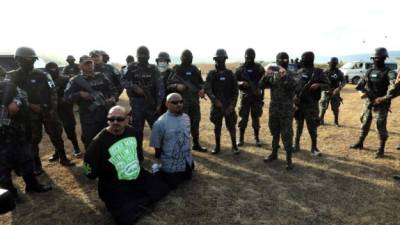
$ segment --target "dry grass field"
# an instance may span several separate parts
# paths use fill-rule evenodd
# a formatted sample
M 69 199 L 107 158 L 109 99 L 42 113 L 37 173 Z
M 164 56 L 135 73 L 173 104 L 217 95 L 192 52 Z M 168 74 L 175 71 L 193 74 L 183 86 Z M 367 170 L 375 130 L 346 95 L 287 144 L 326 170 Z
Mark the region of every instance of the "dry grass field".
M 339 128 L 333 126 L 332 112 L 328 111 L 325 121 L 328 124 L 319 128 L 319 147 L 323 155 L 318 158 L 311 157 L 309 149 L 310 143 L 307 131 L 303 132 L 302 151 L 294 155 L 295 170 L 286 172 L 283 150 L 280 151 L 279 160 L 271 164 L 264 163 L 262 158 L 271 152 L 270 144 L 271 138 L 267 125 L 269 97 L 269 90 L 265 99 L 264 113 L 262 117 L 262 148 L 257 148 L 253 143 L 251 126 L 246 134 L 246 144 L 240 155 L 233 155 L 230 150 L 228 131 L 223 131 L 223 149 L 219 155 L 193 152 L 196 162 L 196 170 L 192 181 L 172 192 L 155 207 L 154 212 L 142 218 L 137 224 L 144 225 L 268 225 L 282 225 L 286 224 L 301 225 L 342 224 L 366 225 L 381 224 L 400 224 L 400 183 L 393 180 L 392 175 L 400 172 L 400 152 L 394 148 L 400 141 L 400 102 L 396 99 L 392 106 L 392 112 L 389 116 L 388 125 L 390 136 L 387 145 L 386 157 L 382 159 L 374 159 L 374 151 L 379 146 L 375 123 L 365 143 L 366 149 L 361 151 L 349 150 L 348 146 L 358 138 L 362 103 L 352 85 L 348 85 L 343 91 L 344 104 L 342 108 L 340 121 L 343 126 Z M 97 194 L 95 182 L 88 179 L 83 175 L 82 159 L 75 159 L 77 166 L 73 168 L 66 168 L 56 164 L 50 164 L 46 161 L 53 150 L 46 135 L 40 146 L 46 174 L 40 176 L 40 181 L 52 183 L 54 190 L 46 194 L 24 194 L 22 179 L 18 178 L 14 179 L 21 193 L 24 203 L 19 205 L 14 212 L 0 216 L 0 225 L 109 225 L 114 224 Z M 211 149 L 214 143 L 213 127 L 208 118 L 210 102 L 202 100 L 201 142 Z M 146 139 L 146 166 L 149 167 L 153 158 L 153 150 L 149 148 Z M 71 144 L 66 140 L 66 149 L 71 155 Z M 149 131 L 147 127 L 144 135 L 148 137 Z M 127 105 L 126 98 L 121 103 Z

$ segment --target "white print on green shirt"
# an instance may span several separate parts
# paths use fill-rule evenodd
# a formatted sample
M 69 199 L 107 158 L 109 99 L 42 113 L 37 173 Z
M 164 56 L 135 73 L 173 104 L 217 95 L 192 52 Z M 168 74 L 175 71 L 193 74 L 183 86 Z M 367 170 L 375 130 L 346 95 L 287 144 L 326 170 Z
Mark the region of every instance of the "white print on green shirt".
M 139 176 L 140 170 L 140 166 L 137 154 L 137 143 L 135 137 L 128 137 L 123 139 L 122 139 L 112 145 L 108 150 L 111 157 L 108 159 L 114 166 L 118 174 L 118 180 L 135 180 Z

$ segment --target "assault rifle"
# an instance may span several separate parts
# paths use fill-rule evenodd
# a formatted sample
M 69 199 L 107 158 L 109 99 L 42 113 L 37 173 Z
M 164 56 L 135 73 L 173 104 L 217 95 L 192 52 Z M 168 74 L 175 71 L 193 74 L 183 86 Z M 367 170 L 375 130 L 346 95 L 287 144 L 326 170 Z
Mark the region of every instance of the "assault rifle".
M 79 75 L 74 78 L 74 79 L 78 85 L 86 91 L 89 92 L 90 95 L 93 99 L 93 103 L 87 108 L 91 111 L 94 111 L 97 107 L 102 106 L 106 106 L 106 103 L 104 95 L 99 91 L 95 91 L 88 82 L 88 81 L 85 80 L 82 75 Z

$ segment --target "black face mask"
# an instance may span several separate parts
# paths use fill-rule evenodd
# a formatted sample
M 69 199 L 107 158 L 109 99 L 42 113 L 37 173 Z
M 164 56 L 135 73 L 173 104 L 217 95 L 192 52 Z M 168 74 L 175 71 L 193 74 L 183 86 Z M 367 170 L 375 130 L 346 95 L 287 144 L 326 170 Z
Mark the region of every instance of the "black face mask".
M 372 58 L 374 65 L 375 68 L 384 68 L 385 66 L 385 58 L 379 57 L 376 57 Z
M 149 58 L 147 57 L 138 57 L 138 60 L 139 64 L 143 65 L 147 65 L 148 63 Z
M 192 63 L 193 57 L 192 53 L 188 50 L 187 50 L 183 51 L 183 52 L 181 56 L 181 64 L 184 66 L 190 66 Z
M 337 68 L 338 63 L 334 62 L 329 63 L 329 66 L 330 70 L 333 70 Z
M 311 52 L 307 52 L 303 53 L 303 54 L 301 58 L 301 61 L 302 67 L 307 68 L 313 68 L 314 66 L 314 54 Z
M 218 70 L 222 70 L 226 69 L 226 64 L 225 66 L 226 59 L 224 58 L 217 58 L 213 59 L 215 60 L 215 68 Z
M 288 68 L 289 61 L 289 57 L 287 53 L 285 52 L 281 52 L 276 56 L 276 60 L 277 64 L 278 65 L 286 69 Z
M 17 60 L 17 61 L 20 67 L 25 71 L 29 71 L 33 70 L 34 66 L 34 64 L 36 60 L 35 58 L 20 58 L 18 59 Z
M 247 49 L 245 52 L 245 63 L 246 65 L 250 65 L 254 64 L 255 60 L 255 55 L 256 57 L 255 51 L 252 49 Z

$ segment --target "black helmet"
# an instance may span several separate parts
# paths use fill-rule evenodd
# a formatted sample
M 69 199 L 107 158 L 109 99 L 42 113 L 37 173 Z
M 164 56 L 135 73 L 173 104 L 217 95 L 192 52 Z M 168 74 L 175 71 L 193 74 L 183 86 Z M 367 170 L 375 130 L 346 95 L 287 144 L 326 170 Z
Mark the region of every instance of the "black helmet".
M 19 57 L 26 58 L 38 58 L 35 52 L 32 48 L 26 47 L 20 47 L 16 50 L 15 57 L 15 58 Z
M 228 57 L 227 52 L 223 49 L 218 49 L 215 54 L 214 59 L 215 60 L 217 58 L 222 58 L 227 59 Z
M 148 48 L 145 46 L 140 46 L 137 50 L 137 58 L 141 57 L 145 58 L 149 58 L 150 56 L 150 54 Z
M 54 62 L 50 62 L 45 65 L 45 69 L 49 70 L 54 68 L 58 68 L 58 65 Z
M 68 55 L 66 59 L 66 61 L 75 60 L 74 56 L 70 55 Z
M 330 64 L 335 63 L 333 64 L 338 64 L 339 62 L 338 58 L 336 57 L 332 57 L 329 62 Z
M 168 64 L 171 60 L 169 54 L 166 52 L 160 52 L 157 59 L 156 60 L 157 63 L 159 60 L 164 60 L 168 62 Z
M 376 48 L 375 51 L 374 56 L 373 54 L 372 58 L 387 58 L 389 57 L 386 48 L 382 47 L 378 47 L 380 48 Z
M 132 55 L 128 55 L 126 58 L 126 62 L 128 63 L 133 62 L 135 61 L 134 57 Z

